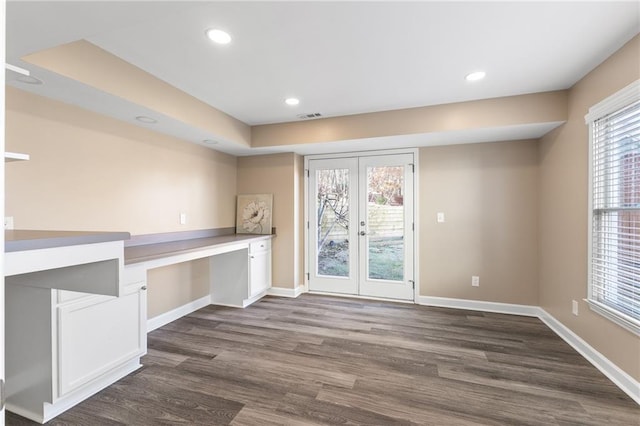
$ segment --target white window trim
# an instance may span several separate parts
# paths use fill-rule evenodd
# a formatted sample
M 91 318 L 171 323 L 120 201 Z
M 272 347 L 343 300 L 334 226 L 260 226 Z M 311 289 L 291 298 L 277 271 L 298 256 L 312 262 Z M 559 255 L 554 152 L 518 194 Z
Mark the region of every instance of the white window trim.
M 590 108 L 588 113 L 585 117 L 585 121 L 589 128 L 589 164 L 588 169 L 589 173 L 588 178 L 589 185 L 588 196 L 588 295 L 584 300 L 592 310 L 636 335 L 640 336 L 640 322 L 597 301 L 591 299 L 592 289 L 593 220 L 593 138 L 592 123 L 605 116 L 619 110 L 632 103 L 640 99 L 640 80 L 637 80 L 610 96 L 606 98 Z

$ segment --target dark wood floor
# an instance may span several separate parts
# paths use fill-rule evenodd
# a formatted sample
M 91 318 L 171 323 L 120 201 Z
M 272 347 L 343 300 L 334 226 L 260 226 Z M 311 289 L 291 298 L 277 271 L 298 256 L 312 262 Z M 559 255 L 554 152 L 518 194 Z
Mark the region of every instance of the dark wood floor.
M 640 407 L 536 318 L 303 294 L 297 299 L 268 297 L 244 310 L 209 306 L 148 334 L 148 355 L 143 358 L 144 367 L 51 421 L 51 424 L 97 425 L 216 424 L 250 425 L 353 424 L 382 425 L 405 424 L 440 425 L 640 425 Z M 7 414 L 7 425 L 33 424 L 19 416 Z

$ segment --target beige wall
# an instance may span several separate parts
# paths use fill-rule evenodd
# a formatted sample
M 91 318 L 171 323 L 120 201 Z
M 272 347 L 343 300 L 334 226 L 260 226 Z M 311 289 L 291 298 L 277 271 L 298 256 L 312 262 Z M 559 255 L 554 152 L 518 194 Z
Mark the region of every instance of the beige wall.
M 14 216 L 15 228 L 112 231 L 128 231 L 134 234 L 141 234 L 235 226 L 235 194 L 236 158 L 209 149 L 156 133 L 71 106 L 7 87 L 6 134 L 6 150 L 31 154 L 28 162 L 9 163 L 6 168 L 6 216 Z M 171 277 L 201 276 L 201 265 L 177 264 L 164 279 L 160 270 L 149 279 L 149 316 L 172 309 L 203 295 L 201 281 L 175 280 Z M 187 212 L 188 225 L 179 225 L 179 212 Z
M 448 104 L 344 116 L 321 119 L 252 126 L 252 147 L 258 147 L 313 143 L 377 137 L 481 129 L 529 124 L 565 122 L 566 118 L 567 91 L 556 91 Z
M 419 149 L 419 209 L 420 295 L 533 305 L 538 305 L 537 284 L 537 218 L 538 212 L 537 141 L 522 141 L 448 146 Z M 471 287 L 472 274 L 480 277 L 480 287 Z M 445 212 L 445 223 L 436 223 L 437 212 Z
M 237 143 L 243 146 L 251 146 L 251 130 L 248 125 L 174 87 L 154 76 L 85 40 L 79 40 L 74 42 L 58 46 L 23 57 L 23 60 L 116 96 L 211 133 L 213 138 Z
M 300 284 L 297 276 L 297 257 L 299 252 L 296 242 L 296 211 L 299 207 L 295 186 L 297 156 L 292 153 L 243 157 L 238 157 L 237 180 L 237 187 L 238 193 L 273 193 L 273 225 L 276 229 L 277 236 L 272 241 L 272 282 L 274 287 L 280 287 L 292 289 Z
M 636 36 L 620 50 L 586 76 L 571 89 L 569 95 L 569 119 L 566 124 L 543 138 L 540 145 L 540 303 L 543 308 L 613 362 L 636 379 L 640 381 L 640 339 L 636 336 L 590 310 L 583 300 L 587 295 L 588 183 L 588 128 L 585 124 L 584 117 L 590 107 L 640 77 L 640 36 Z M 571 314 L 571 300 L 579 301 L 579 317 Z
M 209 273 L 209 259 L 202 259 L 149 270 L 147 277 L 148 281 L 147 288 L 148 318 L 153 318 L 167 312 L 210 294 Z

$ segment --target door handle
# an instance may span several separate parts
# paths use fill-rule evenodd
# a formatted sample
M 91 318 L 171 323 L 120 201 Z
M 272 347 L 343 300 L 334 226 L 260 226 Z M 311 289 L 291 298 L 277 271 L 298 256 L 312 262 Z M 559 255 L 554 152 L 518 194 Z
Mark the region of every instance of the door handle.
M 366 232 L 364 231 L 360 231 L 360 235 L 363 236 L 367 235 L 366 234 Z

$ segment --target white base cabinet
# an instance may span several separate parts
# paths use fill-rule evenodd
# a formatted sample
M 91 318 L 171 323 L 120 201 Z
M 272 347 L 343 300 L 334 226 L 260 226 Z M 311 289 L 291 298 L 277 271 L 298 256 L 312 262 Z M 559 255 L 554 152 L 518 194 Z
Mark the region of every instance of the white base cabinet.
M 21 284 L 12 284 L 8 276 L 5 288 L 7 312 L 6 333 L 6 381 L 7 409 L 38 422 L 44 423 L 62 412 L 141 366 L 139 360 L 146 352 L 146 288 L 143 283 L 125 285 L 120 297 L 106 296 L 69 291 L 32 287 Z
M 246 307 L 263 297 L 271 286 L 271 240 L 267 239 L 248 244 L 249 248 L 218 254 L 210 258 L 211 304 L 237 307 Z
M 215 304 L 245 307 L 264 296 L 271 285 L 271 240 L 267 237 L 210 246 L 161 256 L 151 255 L 149 259 L 124 265 L 123 242 L 118 241 L 11 252 L 5 253 L 6 361 L 6 406 L 8 410 L 41 423 L 46 422 L 140 367 L 140 359 L 146 352 L 146 285 L 148 269 L 206 257 L 210 259 L 211 302 Z
M 264 240 L 251 243 L 249 249 L 249 298 L 253 298 L 265 293 L 271 286 L 271 240 Z

